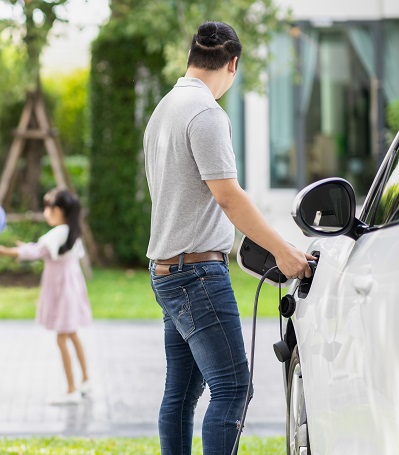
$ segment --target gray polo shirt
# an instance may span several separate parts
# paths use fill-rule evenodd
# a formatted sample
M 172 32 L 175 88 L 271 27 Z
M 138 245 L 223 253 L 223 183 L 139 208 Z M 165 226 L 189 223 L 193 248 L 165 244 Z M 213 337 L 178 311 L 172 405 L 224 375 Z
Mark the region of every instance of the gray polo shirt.
M 152 203 L 151 232 L 147 255 L 150 259 L 166 259 L 182 253 L 213 251 L 230 252 L 234 238 L 234 228 L 214 198 L 205 181 L 217 179 L 236 178 L 237 173 L 231 138 L 231 126 L 228 116 L 215 100 L 209 88 L 199 79 L 182 77 L 177 82 L 173 89 L 163 98 L 154 111 L 147 126 L 144 137 L 144 147 L 146 172 Z

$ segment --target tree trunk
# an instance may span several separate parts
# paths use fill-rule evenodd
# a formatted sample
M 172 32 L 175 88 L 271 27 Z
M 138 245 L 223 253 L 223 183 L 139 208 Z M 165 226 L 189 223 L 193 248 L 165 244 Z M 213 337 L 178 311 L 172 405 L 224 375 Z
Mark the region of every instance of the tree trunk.
M 23 181 L 24 182 L 21 188 L 21 192 L 22 206 L 32 211 L 38 211 L 40 208 L 40 200 L 39 196 L 40 188 L 41 162 L 41 158 L 43 154 L 43 145 L 41 141 L 33 140 L 27 141 L 25 155 L 25 165 Z
M 24 155 L 25 159 L 25 167 L 23 171 L 21 190 L 21 197 L 22 207 L 26 208 L 27 210 L 38 211 L 40 207 L 39 193 L 40 189 L 41 161 L 43 153 L 43 141 L 41 140 L 29 139 L 26 143 Z M 32 115 L 29 125 L 29 129 L 37 129 L 39 126 L 35 115 Z M 40 85 L 38 82 L 37 86 L 35 96 L 41 96 L 40 91 Z

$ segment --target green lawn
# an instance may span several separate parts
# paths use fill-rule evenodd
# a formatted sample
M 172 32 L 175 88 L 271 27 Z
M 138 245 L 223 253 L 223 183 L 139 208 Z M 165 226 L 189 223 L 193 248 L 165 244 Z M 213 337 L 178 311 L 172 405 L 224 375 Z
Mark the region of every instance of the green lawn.
M 126 270 L 120 269 L 94 269 L 92 279 L 87 283 L 94 316 L 99 319 L 146 319 L 161 318 L 161 311 L 155 301 L 149 281 L 149 272 L 145 269 Z M 0 287 L 0 319 L 33 319 L 35 312 L 35 304 L 38 294 L 38 288 L 10 287 Z M 242 271 L 235 262 L 231 262 L 230 267 L 233 285 L 242 317 L 248 317 L 252 316 L 254 297 L 258 280 Z M 265 317 L 278 317 L 278 310 L 277 289 L 265 284 L 262 290 L 258 308 L 258 315 Z
M 160 455 L 159 442 L 158 438 L 145 438 L 139 439 L 117 438 L 97 439 L 75 438 L 65 438 L 56 437 L 52 438 L 10 439 L 0 439 L 0 455 L 72 455 Z M 239 455 L 285 455 L 285 438 L 281 437 L 267 438 L 255 437 L 247 437 L 243 436 L 241 440 Z M 193 455 L 202 455 L 201 442 L 199 438 L 194 438 Z

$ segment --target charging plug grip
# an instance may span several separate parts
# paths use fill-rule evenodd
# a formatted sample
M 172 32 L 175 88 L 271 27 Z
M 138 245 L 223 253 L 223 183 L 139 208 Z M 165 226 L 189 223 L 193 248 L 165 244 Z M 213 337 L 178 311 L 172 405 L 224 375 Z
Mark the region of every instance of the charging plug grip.
M 276 266 L 276 260 L 272 254 L 251 240 L 247 237 L 245 237 L 242 242 L 239 252 L 242 266 L 246 269 L 250 270 L 260 277 L 262 277 L 267 271 Z M 282 285 L 288 281 L 287 277 L 277 270 L 271 271 L 268 279 L 276 283 L 280 281 Z
M 308 264 L 312 272 L 312 276 L 313 276 L 317 267 L 317 262 L 314 260 L 310 260 L 309 259 Z

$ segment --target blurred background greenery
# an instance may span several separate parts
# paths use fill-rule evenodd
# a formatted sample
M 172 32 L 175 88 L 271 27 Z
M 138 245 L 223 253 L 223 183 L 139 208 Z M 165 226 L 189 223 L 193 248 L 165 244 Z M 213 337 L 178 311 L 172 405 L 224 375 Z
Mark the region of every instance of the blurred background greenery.
M 153 0 L 110 0 L 110 18 L 102 27 L 91 48 L 90 68 L 73 70 L 67 73 L 53 72 L 40 76 L 40 58 L 53 25 L 59 21 L 66 21 L 61 8 L 69 4 L 68 0 L 31 1 L 0 0 L 0 6 L 18 9 L 21 15 L 0 19 L 0 170 L 3 167 L 29 90 L 39 90 L 43 93 L 50 116 L 57 130 L 73 185 L 80 197 L 103 264 L 121 265 L 126 267 L 146 266 L 147 260 L 145 256 L 150 226 L 150 201 L 144 172 L 142 142 L 144 128 L 155 105 L 185 71 L 186 58 L 192 35 L 199 24 L 207 18 L 224 21 L 233 25 L 244 44 L 244 51 L 240 67 L 243 80 L 243 91 L 264 90 L 266 86 L 263 76 L 272 54 L 264 51 L 276 31 L 290 33 L 292 22 L 290 11 L 276 5 L 272 0 L 233 0 L 227 3 L 222 0 L 202 0 L 198 2 L 179 0 L 160 2 Z M 25 183 L 30 171 L 28 159 L 20 159 L 13 196 L 6 209 L 15 212 L 25 212 L 41 206 L 41 199 L 44 193 L 55 184 L 48 157 L 43 149 L 34 151 L 41 163 L 38 189 L 34 191 Z M 24 240 L 36 240 L 44 228 L 25 221 L 20 225 L 13 223 L 1 239 L 5 243 L 20 237 Z M 399 128 L 399 100 L 386 105 L 387 136 L 391 138 Z M 15 263 L 1 260 L 0 269 L 16 270 Z
M 221 0 L 159 2 L 155 0 L 111 0 L 110 5 L 110 20 L 101 27 L 98 37 L 92 42 L 91 68 L 75 70 L 67 74 L 55 72 L 40 77 L 41 55 L 54 24 L 65 19 L 62 8 L 69 0 L 46 1 L 34 0 L 26 1 L 0 0 L 0 4 L 16 10 L 14 15 L 0 21 L 0 169 L 3 168 L 26 98 L 27 92 L 40 90 L 44 95 L 50 117 L 57 130 L 65 157 L 65 163 L 74 187 L 81 199 L 102 260 L 108 264 L 136 265 L 143 266 L 147 261 L 145 256 L 150 224 L 150 202 L 143 164 L 142 139 L 145 126 L 152 111 L 159 100 L 185 71 L 187 52 L 198 25 L 208 18 L 231 23 L 246 46 L 241 65 L 245 90 L 265 88 L 261 76 L 270 56 L 258 50 L 270 40 L 272 32 L 288 27 L 289 10 L 278 9 L 271 0 L 235 0 L 227 4 Z M 14 212 L 25 212 L 41 206 L 41 198 L 55 183 L 47 156 L 43 149 L 34 151 L 41 163 L 39 183 L 35 188 L 26 183 L 26 176 L 38 171 L 30 167 L 28 158 L 20 160 L 13 196 L 5 208 Z M 12 232 L 3 237 L 6 241 L 30 230 L 27 225 L 11 227 Z M 35 241 L 39 227 L 32 227 L 29 238 Z M 14 269 L 13 265 L 8 261 L 0 267 Z

